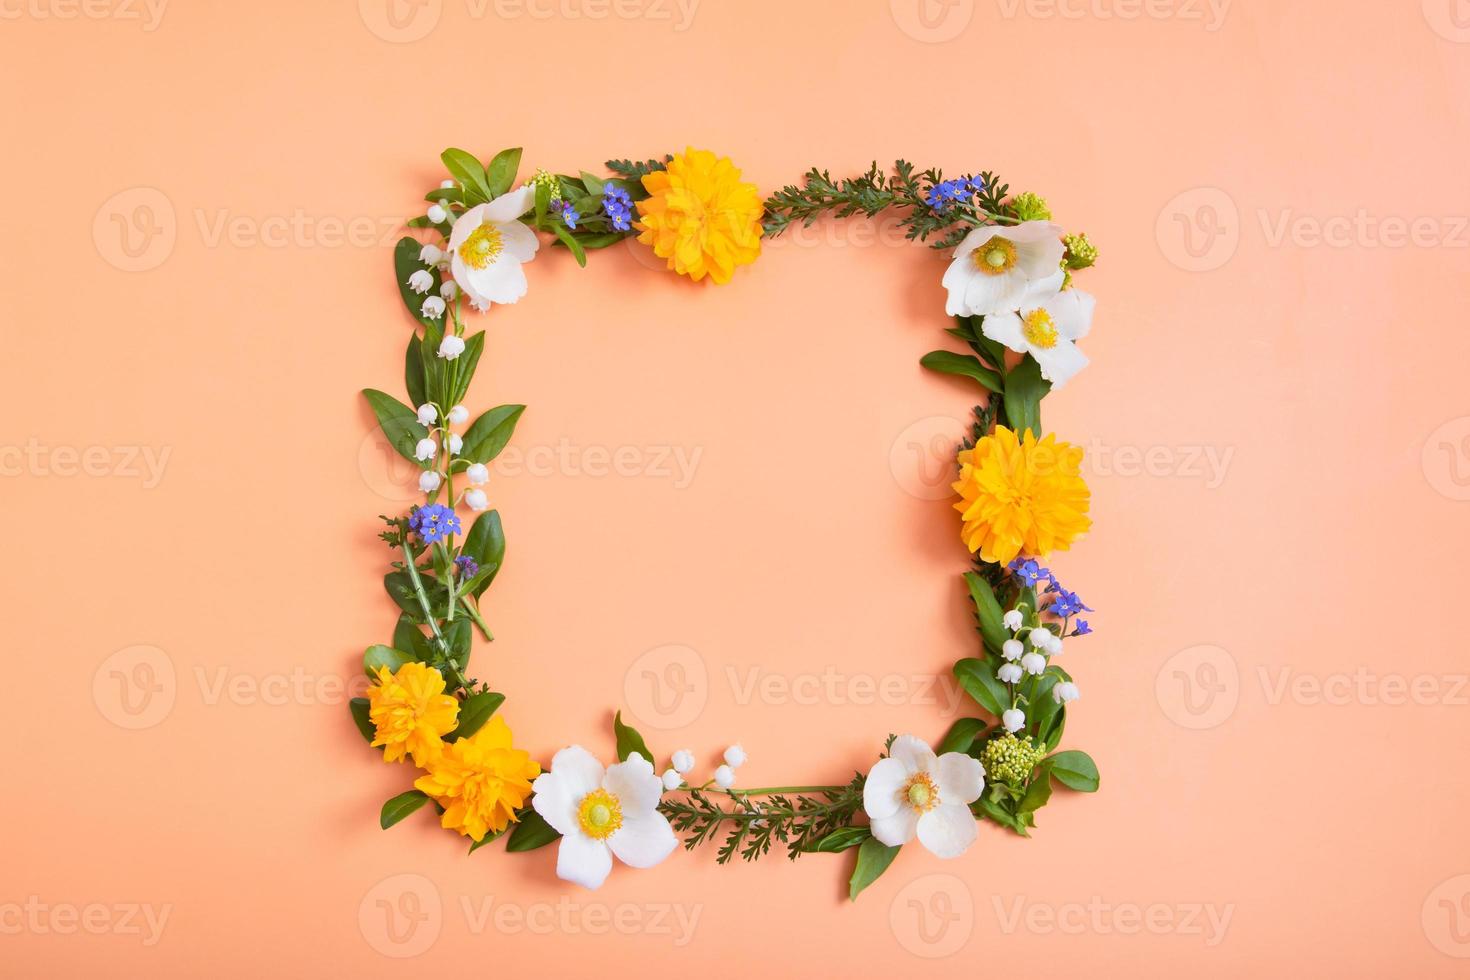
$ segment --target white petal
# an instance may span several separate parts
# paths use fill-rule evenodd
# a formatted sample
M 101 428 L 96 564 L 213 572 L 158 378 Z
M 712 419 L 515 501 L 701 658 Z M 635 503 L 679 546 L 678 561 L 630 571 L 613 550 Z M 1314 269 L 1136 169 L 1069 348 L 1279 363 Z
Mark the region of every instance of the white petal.
M 940 858 L 954 858 L 963 853 L 977 837 L 976 821 L 966 806 L 955 804 L 943 804 L 920 817 L 917 823 L 917 835 L 921 843 L 930 851 Z
M 968 805 L 979 798 L 984 787 L 984 771 L 980 762 L 969 755 L 957 752 L 949 752 L 939 757 L 934 771 L 941 805 L 958 804 Z
M 1088 365 L 1089 359 L 1069 340 L 1064 337 L 1059 337 L 1055 345 L 1048 349 L 1032 348 L 1032 353 L 1038 362 L 1043 377 L 1052 383 L 1052 390 L 1058 390 L 1074 375 Z
M 1095 299 L 1091 294 L 1075 289 L 1068 289 L 1046 301 L 1044 305 L 1062 336 L 1075 341 L 1087 335 L 1091 326 L 1095 305 Z
M 964 299 L 971 278 L 980 274 L 967 257 L 954 260 L 946 271 L 941 283 L 947 291 L 946 308 L 947 315 L 954 316 L 970 315 Z
M 467 292 L 470 287 L 490 302 L 506 304 L 514 303 L 527 292 L 528 285 L 521 261 L 503 252 L 498 260 L 482 269 L 466 269 Z
M 895 740 L 889 751 L 889 756 L 901 762 L 909 774 L 921 771 L 930 771 L 935 764 L 936 756 L 930 747 L 920 739 L 911 735 L 902 735 Z
M 529 184 L 508 192 L 485 205 L 481 205 L 484 209 L 484 220 L 500 225 L 514 221 L 532 208 L 535 198 L 533 187 Z
M 863 803 L 865 811 L 870 818 L 882 818 L 892 816 L 900 806 L 900 793 L 910 774 L 902 762 L 892 757 L 878 761 L 870 771 L 865 781 Z
M 463 290 L 472 303 L 482 308 L 488 303 L 487 299 L 478 292 L 470 278 L 471 270 L 463 262 L 456 251 L 451 260 L 451 272 L 455 280 Z
M 1016 240 L 1010 233 L 1006 235 L 1016 244 L 1017 254 L 1017 266 L 1028 279 L 1043 279 L 1060 272 L 1060 266 L 1066 249 L 1059 237 L 1043 237 L 1029 241 Z
M 607 845 L 578 832 L 563 837 L 559 845 L 556 872 L 558 877 L 590 889 L 597 889 L 606 879 L 612 868 L 612 855 Z
M 579 746 L 572 746 L 559 751 L 553 758 L 552 769 L 538 776 L 533 785 L 532 808 L 563 836 L 580 833 L 577 816 L 578 806 L 583 798 L 601 785 L 603 769 L 600 763 L 586 750 Z
M 984 336 L 999 343 L 1012 350 L 1021 353 L 1026 353 L 1029 349 L 1022 332 L 1022 320 L 1016 312 L 1001 312 L 985 316 L 980 327 Z
M 979 273 L 971 279 L 965 293 L 964 302 L 969 315 L 986 315 L 1017 310 L 1027 291 L 1027 278 L 1014 269 L 1006 273 L 998 275 Z
M 987 242 L 1002 230 L 994 224 L 977 228 L 969 233 L 956 248 L 953 255 L 956 259 L 963 259 L 976 249 Z
M 1033 278 L 1028 281 L 1018 308 L 1024 309 L 1038 305 L 1058 295 L 1065 280 L 1065 273 L 1058 267 L 1052 273 L 1039 278 Z
M 628 760 L 609 767 L 601 785 L 619 799 L 625 818 L 653 811 L 661 798 L 662 785 L 650 762 L 635 753 Z
M 521 262 L 527 262 L 533 259 L 539 247 L 539 239 L 530 228 L 518 222 L 512 221 L 497 226 L 502 236 L 503 245 L 507 253 Z
M 621 827 L 607 839 L 607 843 L 614 855 L 625 864 L 637 868 L 649 868 L 663 861 L 676 849 L 678 841 L 667 820 L 662 814 L 655 811 L 641 813 L 630 817 L 625 810 L 624 821 Z
M 457 255 L 460 246 L 484 221 L 488 205 L 482 204 L 469 209 L 460 216 L 453 226 L 447 245 L 447 251 Z
M 873 837 L 888 846 L 898 846 L 909 842 L 914 838 L 918 821 L 918 812 L 911 807 L 905 806 L 900 808 L 891 816 L 879 818 L 869 818 Z
M 1004 236 L 1016 244 L 1055 241 L 1060 247 L 1063 228 L 1046 220 L 1031 220 L 1004 229 Z M 1061 258 L 1060 251 L 1057 256 L 1057 263 Z

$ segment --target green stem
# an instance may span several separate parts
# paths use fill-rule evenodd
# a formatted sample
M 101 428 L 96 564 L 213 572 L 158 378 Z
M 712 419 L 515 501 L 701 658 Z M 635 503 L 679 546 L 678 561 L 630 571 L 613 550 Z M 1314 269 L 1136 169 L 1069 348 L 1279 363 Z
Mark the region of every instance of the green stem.
M 406 535 L 402 544 L 406 562 L 406 568 L 426 621 L 430 627 L 439 650 L 454 679 L 461 690 L 469 690 L 470 684 L 450 654 L 449 648 L 433 612 L 416 565 L 416 561 Z

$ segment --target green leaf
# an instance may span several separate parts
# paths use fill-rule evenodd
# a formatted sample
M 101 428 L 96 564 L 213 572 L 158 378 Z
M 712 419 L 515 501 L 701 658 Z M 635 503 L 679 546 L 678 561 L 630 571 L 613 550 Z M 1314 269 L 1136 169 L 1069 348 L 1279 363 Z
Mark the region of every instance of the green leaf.
M 376 677 L 378 668 L 387 668 L 391 674 L 395 672 L 406 663 L 413 662 L 414 658 L 409 654 L 386 645 L 376 644 L 368 647 L 365 651 L 363 660 L 365 672 L 371 677 Z
M 1047 752 L 1054 751 L 1061 742 L 1065 727 L 1067 712 L 1064 704 L 1053 718 L 1051 724 L 1043 734 L 1044 747 Z
M 392 798 L 384 803 L 380 813 L 380 827 L 385 830 L 394 825 L 429 802 L 429 796 L 418 790 L 411 790 Z
M 587 261 L 585 251 L 580 243 L 567 230 L 562 224 L 556 224 L 553 229 L 559 241 L 571 251 L 579 266 L 585 267 Z
M 402 611 L 418 621 L 422 617 L 423 611 L 413 587 L 412 580 L 407 571 L 400 570 L 388 573 L 384 578 L 384 589 Z
M 807 848 L 808 852 L 819 853 L 836 853 L 860 846 L 872 837 L 868 827 L 849 826 L 840 828 L 828 834 Z
M 433 203 L 445 203 L 450 202 L 463 203 L 463 190 L 459 187 L 436 187 L 424 196 L 424 200 Z
M 484 168 L 474 156 L 466 151 L 456 148 L 448 148 L 441 154 L 441 158 L 449 172 L 463 187 L 465 204 L 472 205 L 490 200 L 493 196 L 489 189 Z
M 1052 695 L 1052 691 L 1060 679 L 1057 675 L 1049 671 L 1035 679 L 1028 693 L 1027 727 L 1026 732 L 1036 737 L 1038 742 L 1044 742 L 1046 737 L 1062 707 Z
M 370 744 L 376 737 L 375 726 L 370 718 L 370 703 L 367 698 L 355 697 L 350 700 L 349 706 L 352 717 L 360 732 Z
M 429 295 L 436 295 L 441 280 L 438 270 L 426 267 L 417 257 L 423 245 L 414 238 L 406 236 L 399 239 L 395 247 L 393 258 L 396 283 L 402 299 L 411 315 L 420 323 L 426 326 L 434 322 L 421 314 L 423 300 Z M 433 277 L 433 286 L 429 292 L 423 295 L 414 292 L 408 285 L 409 277 L 418 270 L 428 270 Z
M 503 565 L 506 545 L 500 516 L 497 510 L 491 510 L 478 517 L 466 537 L 461 553 L 474 559 L 483 568 L 493 568 L 492 573 L 477 584 L 473 590 L 476 597 L 483 593 Z
M 507 845 L 507 850 L 511 852 L 521 852 L 530 851 L 549 844 L 561 837 L 541 816 L 532 809 L 528 808 L 521 813 L 521 818 L 511 833 Z
M 479 841 L 472 841 L 471 845 L 467 853 L 473 853 L 482 847 L 491 843 L 507 833 L 510 827 L 497 831 L 487 832 Z
M 1066 787 L 1081 792 L 1095 792 L 1099 787 L 1100 779 L 1098 770 L 1094 762 L 1085 752 L 1071 750 L 1054 754 L 1046 760 L 1050 765 L 1052 775 Z
M 432 651 L 428 639 L 412 617 L 405 613 L 400 616 L 395 626 L 393 637 L 393 647 L 411 655 L 416 660 L 422 661 L 428 659 Z
M 1010 638 L 1010 633 L 1003 623 L 1004 612 L 991 587 L 981 576 L 974 572 L 968 572 L 964 577 L 977 612 L 980 630 L 987 650 L 996 655 L 1000 655 L 1004 642 Z
M 535 183 L 533 210 L 535 227 L 540 228 L 546 227 L 546 215 L 550 205 L 551 187 L 545 183 Z
M 1036 767 L 1031 780 L 1018 805 L 1018 814 L 1024 814 L 1033 813 L 1042 807 L 1049 801 L 1052 791 L 1052 787 L 1045 761 Z
M 462 448 L 459 456 L 474 462 L 487 464 L 498 456 L 511 438 L 521 415 L 525 409 L 525 405 L 501 405 L 480 415 L 464 434 Z
M 462 670 L 467 666 L 472 642 L 472 625 L 467 617 L 459 617 L 446 625 L 443 632 L 450 654 Z
M 522 154 L 522 148 L 510 148 L 497 154 L 486 168 L 486 185 L 492 197 L 497 197 L 509 191 L 514 182 L 520 165 Z
M 891 847 L 883 844 L 875 838 L 870 838 L 859 846 L 856 862 L 849 886 L 849 899 L 855 901 L 860 893 L 878 879 L 890 865 L 901 849 L 896 846 Z
M 1039 439 L 1042 434 L 1040 418 L 1040 400 L 1050 391 L 1051 385 L 1041 377 L 1039 364 L 1029 354 L 1007 376 L 1004 393 L 1004 406 L 1010 426 L 1019 436 L 1029 429 Z
M 458 718 L 458 727 L 447 736 L 448 740 L 452 741 L 473 736 L 487 723 L 505 700 L 505 695 L 495 692 L 483 692 L 469 696 L 460 706 Z
M 415 447 L 418 441 L 428 436 L 428 430 L 418 422 L 416 413 L 393 397 L 375 389 L 364 389 L 362 393 L 369 403 L 385 436 L 396 451 L 416 464 Z
M 618 243 L 629 237 L 629 233 L 611 231 L 577 236 L 577 240 L 585 249 L 590 250 L 605 248 Z
M 620 711 L 615 715 L 614 724 L 614 729 L 616 740 L 616 749 L 619 761 L 626 761 L 632 753 L 636 751 L 652 765 L 655 761 L 642 736 L 632 727 L 622 723 Z
M 415 333 L 410 335 L 405 354 L 405 385 L 408 396 L 413 406 L 418 406 L 428 402 L 426 375 L 421 342 L 419 336 Z
M 976 738 L 988 727 L 983 720 L 972 718 L 962 718 L 955 721 L 936 749 L 935 753 L 941 755 L 950 752 L 968 753 Z
M 972 806 L 972 812 L 985 817 L 1002 826 L 1022 836 L 1029 836 L 1026 830 L 1026 823 L 1010 812 L 990 796 L 988 787 L 986 794 Z
M 446 410 L 462 402 L 467 392 L 482 354 L 485 340 L 483 331 L 465 338 L 465 349 L 453 363 L 454 389 L 445 401 Z
M 974 658 L 966 658 L 957 662 L 954 667 L 954 673 L 961 686 L 980 706 L 998 718 L 1010 707 L 1010 695 L 1003 683 L 998 680 L 992 668 L 987 662 Z
M 943 350 L 928 353 L 919 361 L 923 367 L 942 373 L 971 378 L 994 393 L 1002 393 L 1004 389 L 998 374 L 983 366 L 977 357 Z
M 600 178 L 586 171 L 581 171 L 580 174 L 582 183 L 588 194 L 594 196 L 601 196 L 604 192 L 604 181 Z

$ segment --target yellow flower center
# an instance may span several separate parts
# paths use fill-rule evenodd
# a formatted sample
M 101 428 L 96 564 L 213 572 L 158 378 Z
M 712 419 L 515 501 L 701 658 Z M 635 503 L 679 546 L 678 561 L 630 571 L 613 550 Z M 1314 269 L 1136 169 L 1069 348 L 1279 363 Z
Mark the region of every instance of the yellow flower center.
M 599 789 L 586 795 L 579 806 L 578 818 L 582 831 L 595 840 L 604 840 L 620 828 L 622 824 L 622 814 L 620 802 L 617 797 L 605 790 Z
M 1015 245 L 1003 237 L 995 236 L 975 250 L 972 254 L 975 266 L 982 272 L 988 275 L 1000 275 L 1006 273 L 1017 264 L 1017 251 Z
M 1022 332 L 1027 341 L 1036 346 L 1045 349 L 1053 348 L 1057 343 L 1059 336 L 1058 331 L 1050 314 L 1044 309 L 1036 309 L 1024 317 Z
M 921 772 L 913 776 L 904 790 L 904 795 L 909 805 L 915 810 L 921 813 L 928 812 L 939 804 L 939 794 L 931 776 L 927 773 Z
M 502 235 L 498 228 L 489 223 L 484 223 L 474 230 L 459 247 L 458 252 L 462 260 L 474 269 L 482 269 L 494 262 L 503 248 Z

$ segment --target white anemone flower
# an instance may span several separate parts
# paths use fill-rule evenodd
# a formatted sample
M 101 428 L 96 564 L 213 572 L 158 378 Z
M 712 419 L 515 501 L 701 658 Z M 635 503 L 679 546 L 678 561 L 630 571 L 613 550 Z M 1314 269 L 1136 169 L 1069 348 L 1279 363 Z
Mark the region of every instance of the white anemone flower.
M 984 770 L 979 761 L 963 753 L 951 752 L 937 756 L 927 744 L 910 734 L 895 739 L 888 758 L 880 760 L 867 775 L 864 790 L 864 808 L 869 818 L 873 837 L 888 846 L 902 845 L 917 836 L 920 842 L 939 858 L 954 858 L 964 852 L 977 837 L 976 822 L 968 807 L 984 790 Z
M 534 202 L 534 191 L 529 185 L 467 210 L 456 222 L 448 243 L 452 275 L 473 305 L 483 311 L 493 303 L 512 304 L 527 292 L 528 285 L 522 264 L 532 260 L 539 246 L 536 234 L 517 220 L 531 208 Z
M 1012 312 L 1024 304 L 1057 293 L 1063 285 L 1064 275 L 1061 265 L 1065 249 L 1061 240 L 1062 228 L 1045 221 L 1031 221 L 1011 226 L 986 225 L 971 231 L 955 250 L 953 260 L 942 280 L 948 294 L 946 313 L 958 316 L 988 316 L 993 313 Z
M 1095 304 L 1094 296 L 1076 289 L 1069 289 L 1053 295 L 1023 302 L 1018 310 L 986 316 L 982 324 L 983 335 L 1019 353 L 1028 353 L 1038 362 L 1042 376 L 1057 390 L 1090 362 L 1074 343 L 1090 331 Z
M 580 746 L 572 746 L 555 753 L 550 770 L 535 779 L 532 806 L 562 837 L 559 845 L 556 872 L 559 878 L 593 889 L 599 888 L 611 871 L 613 855 L 629 867 L 646 868 L 659 864 L 676 849 L 678 842 L 666 818 L 657 809 L 663 785 L 650 762 L 633 752 L 626 761 L 604 768 L 592 754 Z

